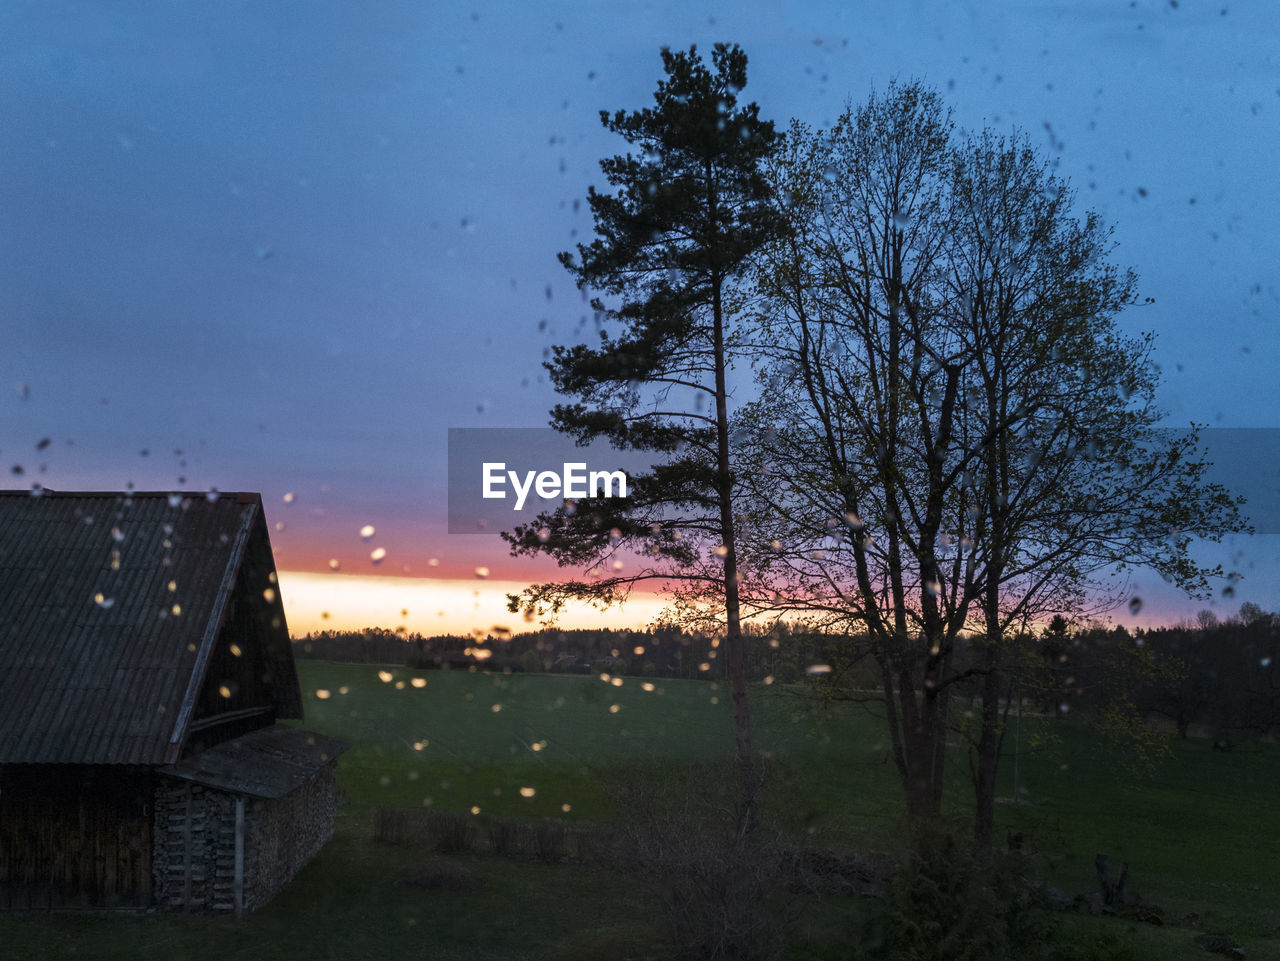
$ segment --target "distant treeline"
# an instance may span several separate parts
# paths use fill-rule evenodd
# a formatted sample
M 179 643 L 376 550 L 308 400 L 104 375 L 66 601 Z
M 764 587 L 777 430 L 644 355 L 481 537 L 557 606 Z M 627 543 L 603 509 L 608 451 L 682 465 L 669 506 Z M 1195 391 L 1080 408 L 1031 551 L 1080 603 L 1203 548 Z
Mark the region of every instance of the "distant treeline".
M 415 668 L 438 669 L 479 667 L 489 670 L 537 672 L 630 674 L 666 677 L 720 677 L 724 673 L 718 660 L 720 640 L 671 627 L 660 627 L 649 630 L 570 630 L 546 629 L 535 632 L 483 636 L 451 635 L 426 636 L 371 627 L 360 631 L 320 631 L 293 641 L 296 657 L 363 663 L 402 664 Z
M 1246 603 L 1239 616 L 1220 622 L 1206 612 L 1194 623 L 1135 632 L 1107 627 L 1070 628 L 1062 618 L 1055 618 L 1047 629 L 1015 639 L 1022 656 L 1001 671 L 1006 698 L 1045 713 L 1073 713 L 1122 726 L 1139 717 L 1164 716 L 1184 738 L 1194 730 L 1228 747 L 1234 738 L 1272 735 L 1280 730 L 1280 618 Z M 415 668 L 633 675 L 649 677 L 719 679 L 725 676 L 718 638 L 668 625 L 645 630 L 544 630 L 510 635 L 424 635 L 380 628 L 314 632 L 293 641 L 296 657 L 363 663 L 397 664 Z M 803 680 L 824 696 L 874 701 L 881 686 L 883 663 L 862 637 L 807 630 L 783 623 L 764 631 L 755 629 L 748 645 L 749 679 L 790 685 Z M 979 659 L 962 638 L 955 651 L 959 673 L 971 670 L 969 678 L 954 685 L 956 697 L 976 697 L 983 681 Z

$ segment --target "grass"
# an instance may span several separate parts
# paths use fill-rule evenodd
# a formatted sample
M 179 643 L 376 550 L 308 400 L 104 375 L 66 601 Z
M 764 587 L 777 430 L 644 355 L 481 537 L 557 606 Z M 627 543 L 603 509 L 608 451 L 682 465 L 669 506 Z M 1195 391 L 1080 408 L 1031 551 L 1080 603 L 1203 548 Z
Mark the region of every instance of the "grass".
M 374 806 L 432 807 L 505 816 L 616 818 L 609 786 L 620 778 L 675 776 L 688 764 L 724 761 L 732 752 L 729 694 L 707 682 L 624 679 L 621 686 L 585 677 L 428 672 L 304 661 L 299 663 L 309 728 L 340 737 L 351 745 L 339 764 L 339 786 L 346 794 L 334 839 L 285 892 L 241 923 L 225 917 L 142 916 L 0 917 L 0 959 L 253 959 L 442 958 L 515 959 L 668 958 L 667 936 L 651 892 L 634 879 L 587 866 L 523 863 L 470 852 L 449 859 L 475 882 L 456 890 L 422 890 L 406 884 L 433 856 L 425 849 L 377 844 L 371 839 Z M 1111 941 L 1140 961 L 1206 957 L 1193 940 L 1198 931 L 1226 931 L 1243 944 L 1249 958 L 1280 958 L 1280 836 L 1274 826 L 1280 794 L 1280 754 L 1272 745 L 1218 753 L 1199 742 L 1184 743 L 1149 776 L 1134 775 L 1085 728 L 1059 721 L 1023 722 L 1024 744 L 1040 723 L 1053 745 L 1021 757 L 1019 778 L 1029 804 L 999 806 L 998 833 L 1022 832 L 1038 875 L 1073 895 L 1094 889 L 1094 853 L 1131 862 L 1129 887 L 1163 908 L 1173 925 L 1164 928 L 1084 915 L 1064 915 L 1061 936 L 1081 945 Z M 768 820 L 805 847 L 896 850 L 901 833 L 900 796 L 879 723 L 845 704 L 822 704 L 762 688 L 754 706 L 757 743 L 770 769 Z M 869 908 L 854 898 L 811 899 L 796 926 L 793 958 L 845 958 L 851 925 Z M 965 809 L 964 758 L 953 760 L 952 807 Z M 1199 917 L 1198 929 L 1177 923 L 1191 913 Z M 1010 764 L 1000 792 L 1012 793 Z

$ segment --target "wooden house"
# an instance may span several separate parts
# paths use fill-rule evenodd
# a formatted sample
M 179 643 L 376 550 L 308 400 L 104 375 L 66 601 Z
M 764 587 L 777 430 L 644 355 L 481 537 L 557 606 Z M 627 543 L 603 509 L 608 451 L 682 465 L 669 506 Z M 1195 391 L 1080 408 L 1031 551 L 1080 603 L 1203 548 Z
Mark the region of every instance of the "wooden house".
M 244 912 L 267 902 L 332 835 L 335 803 L 334 770 L 341 742 L 276 722 L 302 717 L 302 704 L 261 499 L 258 494 L 0 492 L 0 911 L 126 908 Z

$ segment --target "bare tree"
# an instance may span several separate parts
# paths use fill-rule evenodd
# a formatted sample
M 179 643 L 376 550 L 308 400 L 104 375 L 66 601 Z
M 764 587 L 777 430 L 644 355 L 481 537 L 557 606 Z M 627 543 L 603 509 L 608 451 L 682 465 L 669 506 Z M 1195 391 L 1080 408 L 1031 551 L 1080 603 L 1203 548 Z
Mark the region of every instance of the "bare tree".
M 940 812 L 949 689 L 968 676 L 982 677 L 983 707 L 975 749 L 976 842 L 989 847 L 1006 690 L 1000 673 L 1012 644 L 1054 613 L 1080 614 L 1113 600 L 1097 578 L 1117 566 L 1148 565 L 1192 592 L 1205 591 L 1209 575 L 1189 554 L 1192 536 L 1215 537 L 1242 526 L 1232 497 L 1204 480 L 1195 431 L 1162 434 L 1150 337 L 1126 337 L 1114 317 L 1134 302 L 1135 276 L 1111 265 L 1109 231 L 1092 215 L 1073 217 L 1073 195 L 1026 143 L 985 133 L 957 138 L 936 93 L 908 83 L 851 111 L 828 133 L 794 131 L 775 171 L 793 226 L 759 281 L 769 308 L 760 321 L 773 351 L 763 373 L 772 390 L 758 409 L 759 483 L 752 506 L 761 537 L 753 544 L 758 599 L 767 587 L 797 606 L 866 634 L 881 669 L 882 699 L 910 815 L 930 817 Z M 969 648 L 969 664 L 958 667 L 958 646 Z

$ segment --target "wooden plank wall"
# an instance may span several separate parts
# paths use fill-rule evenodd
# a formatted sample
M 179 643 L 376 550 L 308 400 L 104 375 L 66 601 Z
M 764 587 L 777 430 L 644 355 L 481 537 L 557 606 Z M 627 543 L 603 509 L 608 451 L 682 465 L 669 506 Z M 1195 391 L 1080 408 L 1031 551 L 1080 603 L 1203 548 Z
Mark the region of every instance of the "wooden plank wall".
M 0 768 L 0 911 L 16 911 L 121 908 L 142 908 L 150 905 L 152 884 L 151 857 L 152 824 L 150 807 L 155 782 L 150 770 L 65 766 L 25 765 Z

